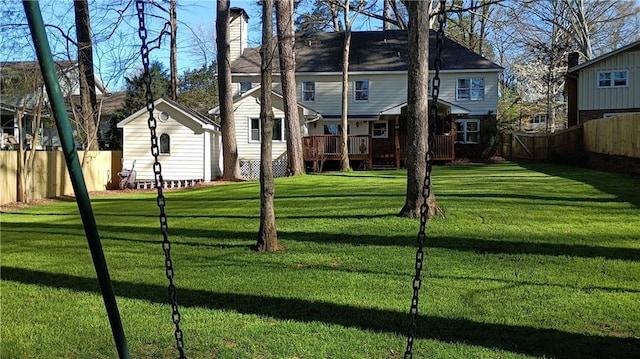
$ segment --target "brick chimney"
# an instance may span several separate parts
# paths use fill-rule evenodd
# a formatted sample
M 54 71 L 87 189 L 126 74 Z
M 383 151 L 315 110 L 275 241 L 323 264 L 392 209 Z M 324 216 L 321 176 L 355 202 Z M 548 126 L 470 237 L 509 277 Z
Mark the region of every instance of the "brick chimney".
M 568 54 L 568 68 L 565 83 L 565 93 L 567 97 L 567 111 L 568 127 L 579 125 L 578 110 L 578 93 L 577 82 L 578 72 L 570 72 L 570 69 L 578 65 L 580 54 L 577 52 L 572 52 Z
M 243 51 L 248 47 L 248 21 L 249 17 L 243 8 L 233 7 L 228 10 L 230 10 L 230 30 L 229 28 L 230 36 L 230 61 L 232 62 L 241 56 Z

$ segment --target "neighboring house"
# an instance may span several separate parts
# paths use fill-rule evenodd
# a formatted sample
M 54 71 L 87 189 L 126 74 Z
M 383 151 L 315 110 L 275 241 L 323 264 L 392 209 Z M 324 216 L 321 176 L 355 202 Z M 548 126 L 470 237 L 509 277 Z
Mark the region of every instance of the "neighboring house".
M 349 150 L 354 167 L 391 166 L 396 168 L 402 165 L 406 157 L 406 118 L 408 38 L 406 30 L 353 32 L 350 51 L 348 120 Z M 498 79 L 503 69 L 485 58 L 445 37 L 438 109 L 442 120 L 437 124 L 436 153 L 438 159 L 450 160 L 456 157 L 479 158 L 495 134 L 498 97 Z M 344 33 L 320 33 L 298 34 L 296 40 L 296 76 L 298 101 L 308 116 L 301 118 L 305 159 L 317 169 L 324 161 L 339 161 L 339 135 L 341 128 L 341 93 L 342 53 Z M 259 139 L 251 135 L 259 129 L 259 105 L 253 100 L 251 108 L 245 105 L 249 93 L 252 98 L 259 98 L 260 56 L 257 48 L 248 48 L 245 34 L 248 17 L 243 9 L 233 8 L 231 19 L 231 59 L 232 77 L 235 88 L 235 117 L 239 158 L 247 160 L 259 160 Z M 273 158 L 287 156 L 283 137 L 274 142 L 283 141 L 282 145 L 274 146 Z M 276 123 L 281 123 L 283 117 L 279 101 L 274 101 Z M 435 33 L 431 32 L 430 44 L 431 58 L 435 57 Z M 274 92 L 280 93 L 279 76 L 274 76 Z M 274 73 L 279 73 L 278 58 L 274 62 Z
M 569 64 L 566 85 L 566 90 L 568 105 L 568 120 L 569 126 L 574 126 L 593 119 L 608 117 L 620 114 L 640 113 L 640 40 L 590 60 L 578 65 L 579 57 L 577 53 L 571 53 L 568 60 Z
M 203 181 L 210 181 L 222 175 L 222 165 L 221 136 L 219 126 L 208 118 L 167 98 L 161 98 L 154 102 L 157 127 L 156 131 L 159 149 L 159 157 L 164 181 L 166 186 L 183 186 Z M 155 178 L 153 167 L 154 158 L 151 154 L 151 149 L 150 131 L 148 127 L 148 113 L 146 107 L 133 114 L 118 123 L 117 127 L 123 129 L 123 166 L 136 171 L 136 183 L 152 183 Z
M 52 118 L 47 111 L 49 100 L 41 80 L 39 63 L 35 61 L 28 62 L 0 62 L 0 78 L 2 95 L 0 101 L 0 105 L 2 109 L 0 123 L 4 148 L 11 143 L 16 143 L 20 141 L 18 133 L 18 120 L 15 115 L 24 110 L 23 125 L 26 129 L 25 133 L 31 132 L 32 111 L 37 107 L 38 92 L 44 93 L 44 118 Z M 55 63 L 60 86 L 63 96 L 74 98 L 79 106 L 79 93 L 78 66 L 76 61 L 61 61 Z M 41 137 L 38 142 L 38 148 L 54 148 L 60 146 L 60 140 L 54 125 L 46 126 L 46 121 L 42 121 L 40 133 Z M 96 85 L 96 94 L 98 98 L 110 95 L 109 91 L 98 76 L 94 74 Z M 31 140 L 27 138 L 25 142 L 28 146 Z M 33 87 L 39 87 L 36 91 Z

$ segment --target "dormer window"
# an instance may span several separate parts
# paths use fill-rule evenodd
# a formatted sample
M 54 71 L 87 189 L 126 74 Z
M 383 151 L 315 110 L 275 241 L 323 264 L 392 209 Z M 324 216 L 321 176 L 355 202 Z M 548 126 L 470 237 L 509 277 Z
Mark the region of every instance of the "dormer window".
M 369 81 L 367 80 L 358 80 L 354 81 L 354 97 L 355 101 L 368 101 L 369 99 Z
M 302 101 L 305 102 L 311 102 L 315 101 L 315 82 L 311 81 L 306 81 L 302 82 Z
M 252 85 L 251 81 L 240 81 L 239 86 L 240 86 L 239 93 L 240 94 L 244 94 L 244 93 L 249 91 L 252 87 Z

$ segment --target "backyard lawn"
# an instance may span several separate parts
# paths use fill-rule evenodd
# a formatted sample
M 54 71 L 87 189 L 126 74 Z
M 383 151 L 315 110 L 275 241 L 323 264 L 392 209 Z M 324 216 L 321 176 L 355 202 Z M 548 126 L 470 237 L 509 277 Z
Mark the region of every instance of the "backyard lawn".
M 559 165 L 502 163 L 489 165 L 438 166 L 434 171 L 434 191 L 447 217 L 428 223 L 427 249 L 414 358 L 640 358 L 640 178 Z M 273 255 L 252 252 L 259 224 L 259 183 L 243 182 L 167 193 L 167 210 L 187 358 L 402 358 L 405 348 L 418 221 L 396 217 L 404 202 L 406 171 L 376 171 L 316 174 L 276 180 L 276 211 L 279 241 L 287 250 Z M 6 210 L 1 218 L 1 353 L 1 358 L 116 358 L 117 354 L 75 202 L 65 201 L 30 208 Z M 173 332 L 154 192 L 99 196 L 92 201 L 132 358 L 175 358 Z

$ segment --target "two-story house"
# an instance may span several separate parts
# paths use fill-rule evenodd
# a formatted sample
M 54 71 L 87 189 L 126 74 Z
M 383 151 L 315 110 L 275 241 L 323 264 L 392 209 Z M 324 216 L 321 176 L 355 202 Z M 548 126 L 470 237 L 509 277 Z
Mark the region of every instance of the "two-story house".
M 579 57 L 577 53 L 570 53 L 568 60 L 568 70 L 566 84 L 566 91 L 568 107 L 568 120 L 569 126 L 578 125 L 590 120 L 623 114 L 640 113 L 640 41 L 636 41 L 625 46 L 580 64 L 578 63 Z
M 26 145 L 31 145 L 30 135 L 26 138 L 20 139 L 18 126 L 19 122 L 17 116 L 24 116 L 22 122 L 25 133 L 32 132 L 32 120 L 40 95 L 44 96 L 44 108 L 48 107 L 48 99 L 42 82 L 39 64 L 36 60 L 25 62 L 0 62 L 0 132 L 2 148 L 11 148 L 20 141 L 25 141 Z M 55 65 L 60 86 L 63 96 L 68 99 L 73 98 L 76 106 L 80 103 L 79 97 L 80 93 L 79 83 L 78 64 L 74 61 L 57 61 Z M 44 121 L 40 126 L 38 148 L 55 148 L 60 146 L 60 139 L 54 126 L 50 123 L 46 127 Z M 104 85 L 99 76 L 94 75 L 96 96 L 100 99 L 110 95 L 109 89 Z M 49 117 L 49 113 L 44 113 L 44 117 Z
M 396 168 L 403 164 L 405 157 L 408 35 L 405 30 L 353 32 L 349 60 L 349 82 L 348 127 L 350 160 L 362 162 L 353 166 L 390 165 Z M 442 119 L 437 125 L 436 152 L 437 158 L 450 161 L 456 157 L 479 158 L 495 131 L 498 97 L 498 79 L 503 69 L 487 59 L 445 37 L 439 104 L 438 108 Z M 308 34 L 297 34 L 295 47 L 297 94 L 301 117 L 305 158 L 317 169 L 320 162 L 339 160 L 339 136 L 341 128 L 342 51 L 344 40 L 344 32 L 319 32 Z M 260 157 L 260 139 L 259 102 L 260 57 L 258 48 L 248 48 L 246 34 L 248 17 L 242 9 L 233 7 L 231 19 L 231 59 L 232 77 L 235 88 L 235 115 L 238 150 L 241 161 L 257 161 Z M 286 149 L 278 61 L 274 61 L 274 113 L 276 117 L 274 136 L 274 158 L 286 156 Z M 430 39 L 431 59 L 435 56 L 435 32 Z M 218 109 L 212 109 L 210 113 L 215 114 Z

